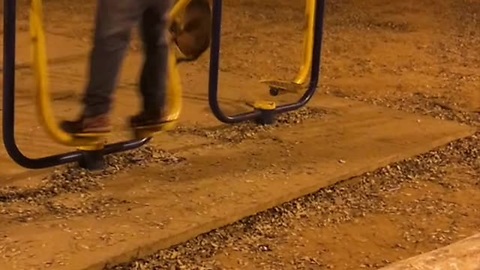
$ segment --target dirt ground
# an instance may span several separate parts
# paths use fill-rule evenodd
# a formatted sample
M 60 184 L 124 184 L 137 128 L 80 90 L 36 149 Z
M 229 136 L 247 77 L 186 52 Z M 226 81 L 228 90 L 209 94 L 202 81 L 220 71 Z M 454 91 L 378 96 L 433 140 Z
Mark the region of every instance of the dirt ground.
M 477 135 L 448 145 L 425 154 L 347 181 L 201 236 L 188 242 L 110 269 L 376 269 L 397 260 L 437 248 L 478 232 L 480 225 L 480 143 Z M 337 0 L 328 2 L 324 43 L 320 91 L 327 94 L 459 122 L 480 127 L 480 1 L 476 0 L 408 0 L 389 3 L 378 0 Z M 297 71 L 301 48 L 303 6 L 287 0 L 226 0 L 222 48 L 222 70 L 255 79 L 266 78 L 290 78 Z M 89 46 L 95 1 L 57 1 L 46 1 L 47 31 L 52 34 L 72 38 Z M 195 63 L 187 64 L 186 68 L 192 77 L 207 73 L 208 60 L 207 54 Z M 85 211 L 101 212 L 105 205 L 122 205 L 117 201 L 104 201 L 100 198 Z M 54 78 L 56 84 L 66 88 L 72 81 L 68 74 L 77 71 L 73 68 Z M 27 8 L 19 8 L 19 30 L 26 31 Z M 156 153 L 160 163 L 179 163 L 178 157 Z M 48 213 L 74 212 L 75 208 L 58 208 L 53 204 L 46 206 Z M 0 196 L 0 209 L 11 209 L 9 197 Z M 202 121 L 203 116 L 187 110 L 186 115 L 193 121 Z M 25 218 L 24 222 L 35 216 L 17 209 L 16 216 Z M 238 129 L 234 135 L 226 135 L 231 143 L 238 135 L 249 136 Z M 53 49 L 64 50 L 68 45 L 54 43 Z M 140 49 L 136 39 L 131 46 L 132 53 Z M 193 95 L 188 97 L 205 103 L 205 97 Z M 258 162 L 268 163 L 270 156 L 264 155 Z M 22 118 L 22 125 L 28 125 L 28 118 Z M 206 112 L 206 103 L 198 107 Z M 7 189 L 2 189 L 1 195 L 9 194 Z M 79 88 L 71 97 L 75 101 Z M 135 72 L 133 67 L 126 67 L 127 71 Z M 0 252 L 7 253 L 0 245 Z M 127 74 L 133 80 L 136 76 Z M 206 134 L 211 137 L 219 134 Z

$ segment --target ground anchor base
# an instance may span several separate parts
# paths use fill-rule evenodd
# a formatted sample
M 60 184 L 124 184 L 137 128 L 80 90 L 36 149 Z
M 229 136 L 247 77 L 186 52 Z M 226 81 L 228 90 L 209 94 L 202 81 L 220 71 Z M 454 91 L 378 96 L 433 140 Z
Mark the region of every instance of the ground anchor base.
M 101 170 L 105 167 L 105 163 L 102 150 L 96 150 L 94 151 L 84 151 L 81 158 L 78 162 L 78 165 L 82 168 L 92 171 Z
M 82 155 L 78 162 L 78 165 L 82 168 L 92 171 L 95 171 L 104 169 L 105 165 L 104 156 L 105 155 L 104 151 L 103 144 L 97 144 L 99 145 L 81 147 L 77 148 L 81 151 Z
M 262 125 L 271 125 L 275 123 L 276 121 L 276 115 L 277 115 L 275 102 L 267 101 L 268 102 L 262 101 L 260 102 L 256 102 L 251 105 L 253 106 L 256 111 L 260 112 L 259 116 L 255 119 L 255 122 Z

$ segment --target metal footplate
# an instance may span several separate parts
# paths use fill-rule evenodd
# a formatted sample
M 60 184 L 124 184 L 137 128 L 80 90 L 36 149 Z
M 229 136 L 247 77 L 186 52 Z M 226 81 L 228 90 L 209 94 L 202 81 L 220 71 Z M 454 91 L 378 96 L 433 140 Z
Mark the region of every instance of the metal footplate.
M 177 120 L 172 120 L 164 123 L 160 125 L 157 125 L 149 127 L 137 128 L 133 129 L 133 135 L 135 139 L 140 139 L 152 137 L 156 134 L 162 132 L 166 131 L 173 130 L 176 124 Z
M 270 95 L 275 96 L 282 94 L 289 93 L 297 94 L 298 93 L 304 90 L 305 87 L 302 85 L 294 82 L 286 81 L 265 80 L 264 80 L 260 82 L 268 85 L 270 89 L 269 88 Z

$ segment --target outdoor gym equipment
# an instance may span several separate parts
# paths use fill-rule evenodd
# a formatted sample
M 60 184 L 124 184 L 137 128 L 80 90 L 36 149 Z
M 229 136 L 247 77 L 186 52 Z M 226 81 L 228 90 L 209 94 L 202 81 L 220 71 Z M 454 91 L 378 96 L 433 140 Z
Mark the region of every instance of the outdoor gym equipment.
M 4 0 L 4 64 L 3 75 L 4 79 L 3 86 L 3 139 L 6 150 L 9 155 L 17 164 L 30 169 L 40 169 L 78 161 L 80 166 L 91 170 L 103 168 L 103 156 L 110 154 L 134 149 L 144 145 L 151 140 L 151 136 L 160 130 L 137 130 L 134 134 L 136 138 L 129 141 L 105 145 L 100 137 L 76 137 L 63 132 L 58 126 L 51 108 L 51 99 L 49 89 L 47 63 L 43 22 L 42 0 L 32 0 L 30 11 L 30 33 L 32 41 L 33 68 L 36 82 L 36 104 L 41 122 L 52 139 L 61 144 L 79 148 L 73 152 L 33 159 L 24 155 L 17 146 L 15 138 L 15 68 L 16 38 L 16 0 Z M 170 46 L 169 70 L 167 102 L 169 107 L 168 120 L 173 121 L 163 127 L 164 130 L 172 128 L 181 111 L 181 92 L 180 77 L 177 69 L 174 48 Z M 171 20 L 178 15 L 190 0 L 179 0 L 170 13 Z
M 303 89 L 307 88 L 301 98 L 295 103 L 283 105 L 277 107 L 275 102 L 253 102 L 253 111 L 231 116 L 227 115 L 221 110 L 218 98 L 219 60 L 221 37 L 222 9 L 223 0 L 213 0 L 212 15 L 212 40 L 210 50 L 209 96 L 209 104 L 212 111 L 216 118 L 222 122 L 232 124 L 250 120 L 254 120 L 258 123 L 263 124 L 272 124 L 275 120 L 275 116 L 278 114 L 296 110 L 306 105 L 313 96 L 318 85 L 320 68 L 320 63 L 323 35 L 323 30 L 325 7 L 325 0 L 306 0 L 306 28 L 304 36 L 304 44 L 303 63 L 296 77 L 292 82 L 272 81 L 261 81 L 269 85 L 270 95 L 275 96 L 283 92 L 298 92 Z M 308 75 L 310 75 L 310 79 L 307 84 Z
M 15 140 L 15 62 L 16 40 L 16 0 L 4 0 L 4 66 L 3 73 L 4 77 L 3 106 L 3 139 L 7 152 L 14 161 L 25 168 L 38 169 L 76 162 L 81 166 L 88 169 L 98 169 L 103 167 L 103 156 L 110 154 L 135 149 L 149 142 L 152 135 L 159 130 L 144 130 L 135 134 L 135 139 L 129 141 L 105 145 L 99 137 L 74 137 L 65 133 L 57 126 L 51 106 L 51 101 L 48 83 L 47 59 L 45 49 L 45 39 L 43 24 L 42 4 L 41 0 L 32 0 L 30 15 L 30 28 L 32 40 L 33 64 L 35 77 L 37 84 L 37 105 L 41 122 L 52 139 L 61 144 L 79 148 L 77 151 L 35 159 L 25 156 L 18 147 Z M 254 120 L 265 125 L 273 123 L 277 114 L 298 109 L 307 104 L 314 94 L 318 85 L 325 4 L 325 0 L 306 0 L 306 28 L 304 42 L 304 52 L 303 63 L 294 81 L 290 82 L 272 81 L 263 81 L 270 86 L 270 95 L 276 95 L 282 92 L 296 92 L 306 87 L 306 91 L 297 103 L 278 106 L 273 102 L 257 102 L 253 104 L 254 111 L 232 116 L 226 115 L 220 108 L 218 97 L 219 58 L 221 26 L 222 20 L 222 0 L 212 0 L 212 38 L 210 50 L 209 97 L 209 105 L 214 115 L 222 122 L 231 124 L 249 120 Z M 177 120 L 181 110 L 181 93 L 180 78 L 176 65 L 175 49 L 171 48 L 170 53 L 168 98 L 170 111 L 168 120 Z M 170 19 L 175 19 L 191 0 L 178 0 L 171 12 Z M 307 84 L 308 74 L 311 78 Z M 165 129 L 173 127 L 168 125 Z

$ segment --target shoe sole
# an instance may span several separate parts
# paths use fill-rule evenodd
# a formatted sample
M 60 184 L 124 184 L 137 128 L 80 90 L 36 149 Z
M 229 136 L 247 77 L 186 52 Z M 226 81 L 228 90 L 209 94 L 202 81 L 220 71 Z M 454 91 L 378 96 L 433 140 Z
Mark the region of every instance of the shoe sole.
M 170 123 L 175 122 L 175 120 L 166 120 L 161 122 L 150 124 L 142 125 L 132 126 L 134 125 L 129 126 L 133 129 L 139 130 L 144 129 L 152 129 L 161 128 L 166 125 Z
M 79 138 L 99 138 L 104 137 L 110 134 L 111 132 L 109 131 L 107 132 L 92 132 L 78 133 L 70 134 L 74 137 Z
M 167 126 L 176 121 L 172 120 L 169 120 L 171 121 L 165 121 L 161 123 L 148 125 L 137 126 L 133 126 L 131 127 L 133 131 L 134 136 L 138 139 L 150 137 L 157 133 L 164 131 L 166 126 Z

